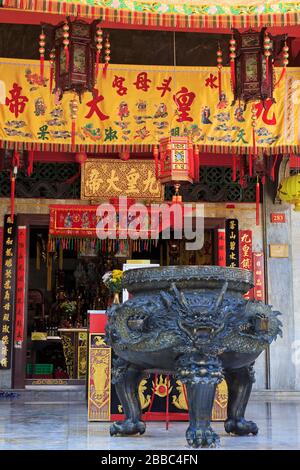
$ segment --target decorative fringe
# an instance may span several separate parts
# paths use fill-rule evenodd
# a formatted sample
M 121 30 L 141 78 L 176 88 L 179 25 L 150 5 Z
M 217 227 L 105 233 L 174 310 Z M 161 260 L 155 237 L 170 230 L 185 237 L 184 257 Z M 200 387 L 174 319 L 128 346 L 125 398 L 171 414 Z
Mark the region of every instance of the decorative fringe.
M 260 224 L 260 184 L 258 179 L 257 177 L 256 190 L 256 226 L 259 226 Z

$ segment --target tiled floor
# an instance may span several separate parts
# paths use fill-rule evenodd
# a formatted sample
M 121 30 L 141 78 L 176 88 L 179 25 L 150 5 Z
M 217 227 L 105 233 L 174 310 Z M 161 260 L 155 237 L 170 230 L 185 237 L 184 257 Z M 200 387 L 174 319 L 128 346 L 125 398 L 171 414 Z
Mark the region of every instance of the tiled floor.
M 146 432 L 143 436 L 131 437 L 109 437 L 109 423 L 88 423 L 87 418 L 87 412 L 85 404 L 80 402 L 67 403 L 27 402 L 0 400 L 0 449 L 92 449 L 96 450 L 103 449 L 113 450 L 118 449 L 142 450 L 155 449 L 186 450 L 188 449 L 185 439 L 185 431 L 188 423 L 171 423 L 168 431 L 166 431 L 164 422 L 148 423 Z M 269 402 L 256 400 L 251 402 L 248 408 L 247 417 L 257 422 L 261 432 L 256 436 L 242 437 L 227 436 L 222 423 L 213 423 L 214 429 L 221 435 L 221 449 L 300 449 L 300 400 L 284 401 L 280 400 Z

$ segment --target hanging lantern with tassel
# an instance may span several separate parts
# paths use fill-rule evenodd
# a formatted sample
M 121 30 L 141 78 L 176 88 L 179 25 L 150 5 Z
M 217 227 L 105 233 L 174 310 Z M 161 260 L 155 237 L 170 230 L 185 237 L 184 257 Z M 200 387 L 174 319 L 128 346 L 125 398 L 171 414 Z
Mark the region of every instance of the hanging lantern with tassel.
M 105 62 L 103 72 L 103 76 L 106 77 L 108 67 L 110 60 L 110 51 L 111 53 L 109 34 L 107 34 L 105 42 Z
M 44 80 L 44 67 L 45 53 L 45 49 L 46 41 L 45 43 L 46 36 L 44 33 L 43 28 L 42 31 L 40 35 L 39 36 L 39 45 L 40 63 L 40 74 L 41 80 Z
M 274 87 L 278 87 L 285 76 L 286 74 L 286 68 L 289 62 L 289 48 L 287 45 L 286 40 L 282 50 L 282 54 L 283 60 L 282 62 L 283 66 L 281 74 L 279 78 Z
M 255 103 L 254 103 L 251 108 L 251 117 L 252 135 L 252 154 L 255 155 L 256 153 L 256 135 L 257 117 L 257 111 Z
M 222 55 L 222 51 L 220 47 L 220 44 L 218 44 L 217 57 L 218 76 L 219 97 L 219 101 L 221 101 L 222 87 L 222 66 L 223 60 Z
M 69 28 L 70 30 L 68 23 L 66 22 L 63 26 L 63 41 L 65 57 L 65 71 L 67 72 L 69 68 L 69 42 L 70 44 L 69 37 Z
M 230 46 L 229 48 L 230 52 L 229 56 L 230 58 L 230 64 L 231 82 L 233 91 L 235 91 L 236 87 L 235 67 L 236 51 L 236 41 L 232 34 L 232 36 L 229 42 Z
M 78 107 L 78 103 L 76 98 L 74 97 L 70 102 L 70 112 L 72 124 L 71 125 L 71 147 L 73 151 L 75 148 L 75 142 L 76 130 L 76 126 Z
M 96 78 L 97 78 L 99 70 L 99 64 L 101 61 L 101 54 L 103 43 L 103 33 L 101 28 L 98 24 L 97 26 L 96 33 L 96 39 L 95 37 L 96 45 L 96 57 L 95 72 Z
M 265 58 L 266 72 L 265 71 L 266 77 L 266 81 L 267 85 L 269 83 L 270 71 L 270 59 L 272 46 L 271 44 L 271 40 L 266 30 L 264 38 L 264 54 Z

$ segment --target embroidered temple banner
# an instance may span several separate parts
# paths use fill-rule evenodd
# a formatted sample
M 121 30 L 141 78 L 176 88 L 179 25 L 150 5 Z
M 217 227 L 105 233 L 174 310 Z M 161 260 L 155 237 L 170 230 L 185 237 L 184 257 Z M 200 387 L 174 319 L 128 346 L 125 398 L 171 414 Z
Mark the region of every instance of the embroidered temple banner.
M 203 152 L 248 154 L 253 150 L 251 119 L 251 104 L 245 109 L 238 102 L 232 106 L 233 96 L 231 89 L 229 67 L 222 68 L 222 94 L 218 90 L 217 67 L 181 67 L 112 65 L 108 67 L 106 79 L 100 72 L 93 96 L 90 92 L 85 93 L 79 105 L 75 139 L 76 151 L 84 150 L 91 152 L 130 150 L 151 151 L 162 137 L 188 134 Z M 74 93 L 65 93 L 60 103 L 49 90 L 49 67 L 46 63 L 44 80 L 39 75 L 39 61 L 0 59 L 0 143 L 1 147 L 59 151 L 71 151 L 71 128 L 70 103 Z M 262 103 L 256 103 L 257 126 L 256 131 L 256 145 L 258 153 L 279 153 L 300 151 L 299 137 L 300 83 L 300 69 L 287 68 L 286 78 L 280 82 L 274 93 L 275 102 L 267 100 L 264 107 Z M 276 68 L 276 80 L 281 72 L 281 68 Z

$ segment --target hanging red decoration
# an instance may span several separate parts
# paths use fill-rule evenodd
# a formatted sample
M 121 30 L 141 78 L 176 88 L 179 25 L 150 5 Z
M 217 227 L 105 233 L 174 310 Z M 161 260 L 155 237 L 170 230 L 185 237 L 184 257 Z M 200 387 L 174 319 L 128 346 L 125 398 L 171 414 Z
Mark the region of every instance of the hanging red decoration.
M 200 176 L 199 174 L 200 170 L 200 163 L 199 148 L 197 144 L 194 149 L 194 181 L 195 183 L 199 182 Z
M 40 76 L 43 81 L 44 78 L 44 63 L 45 47 L 46 43 L 45 41 L 46 37 L 43 31 L 43 29 L 41 33 L 39 36 L 39 45 L 40 63 Z
M 11 184 L 11 217 L 12 223 L 14 222 L 15 208 L 15 182 L 18 170 L 18 166 L 14 166 L 12 171 L 11 172 L 11 178 L 10 176 Z
M 236 49 L 236 41 L 232 34 L 232 36 L 229 42 L 230 46 L 229 48 L 230 52 L 229 56 L 230 58 L 230 64 L 231 78 L 231 82 L 233 91 L 235 91 L 236 85 L 235 69 Z
M 289 62 L 289 48 L 287 45 L 286 40 L 283 48 L 282 51 L 283 62 L 283 66 L 281 74 L 279 78 L 274 87 L 276 87 L 275 88 L 279 86 L 282 80 L 285 76 L 286 72 L 286 68 Z
M 252 149 L 253 155 L 256 155 L 256 135 L 257 117 L 257 111 L 255 103 L 252 106 L 251 110 L 251 114 L 252 138 Z
M 222 88 L 222 61 L 223 63 L 222 55 L 222 51 L 219 43 L 217 53 L 217 58 L 218 76 L 219 95 L 219 100 L 221 100 Z
M 236 155 L 233 155 L 232 158 L 232 181 L 235 182 L 236 182 L 237 173 L 236 168 L 237 170 L 236 159 Z
M 105 79 L 107 71 L 107 70 L 110 60 L 110 53 L 111 51 L 110 46 L 111 48 L 110 43 L 109 34 L 107 34 L 105 41 L 105 62 L 103 70 L 103 76 Z
M 249 176 L 252 177 L 253 175 L 253 158 L 252 154 L 249 154 L 248 160 L 249 168 Z
M 87 158 L 87 154 L 84 152 L 79 152 L 75 154 L 75 159 L 76 163 L 81 164 L 79 165 L 83 165 L 86 162 Z
M 259 226 L 260 224 L 260 185 L 258 177 L 257 176 L 256 189 L 256 225 Z
M 29 176 L 30 177 L 32 173 L 33 169 L 34 153 L 32 150 L 28 152 L 28 161 L 27 172 L 27 176 Z
M 63 41 L 65 56 L 65 68 L 66 72 L 68 71 L 69 67 L 69 28 L 70 30 L 69 25 L 67 22 L 63 25 Z
M 103 33 L 101 28 L 98 24 L 96 31 L 96 39 L 95 37 L 96 45 L 96 54 L 95 69 L 95 73 L 96 77 L 98 76 L 99 68 L 99 64 L 101 61 L 101 54 L 103 43 Z
M 76 149 L 75 148 L 75 143 L 76 129 L 76 125 L 78 106 L 77 100 L 78 99 L 74 98 L 70 101 L 71 122 L 72 120 L 71 129 L 71 142 L 72 150 Z
M 49 59 L 50 65 L 50 78 L 49 83 L 50 89 L 50 93 L 52 93 L 53 85 L 54 72 L 55 56 L 55 52 L 53 48 L 50 53 L 50 61 Z
M 154 145 L 153 150 L 153 154 L 155 162 L 155 175 L 158 180 L 159 176 L 159 150 L 158 145 Z
M 266 68 L 266 73 L 265 71 L 266 77 L 266 82 L 268 86 L 270 77 L 269 69 L 270 68 L 269 65 L 271 53 L 272 46 L 271 44 L 271 40 L 267 32 L 265 30 L 264 43 L 264 52 Z

